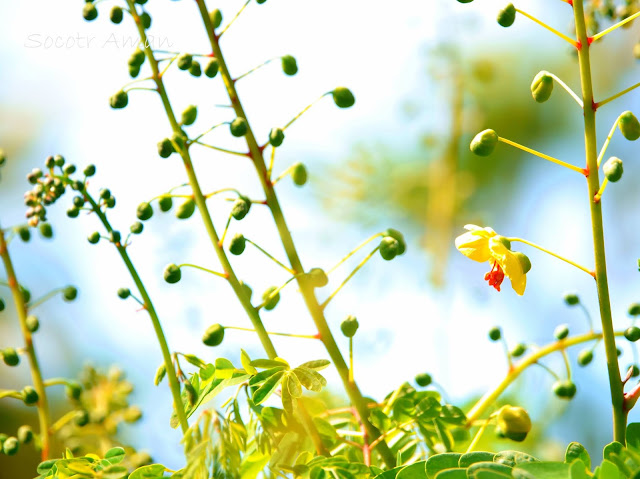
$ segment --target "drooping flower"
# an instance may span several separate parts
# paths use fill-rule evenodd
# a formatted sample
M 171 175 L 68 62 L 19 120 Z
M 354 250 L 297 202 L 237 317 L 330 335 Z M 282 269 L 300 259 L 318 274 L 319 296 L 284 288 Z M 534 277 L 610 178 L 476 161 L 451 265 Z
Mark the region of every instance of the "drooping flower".
M 474 225 L 465 225 L 467 232 L 457 237 L 454 243 L 460 252 L 471 259 L 478 262 L 489 262 L 492 268 L 484 277 L 498 292 L 505 277 L 509 278 L 513 289 L 519 295 L 523 295 L 526 287 L 526 274 L 530 269 L 531 265 L 529 260 L 523 253 L 511 251 L 511 245 L 508 239 L 497 234 L 493 229 L 488 227 L 484 228 Z

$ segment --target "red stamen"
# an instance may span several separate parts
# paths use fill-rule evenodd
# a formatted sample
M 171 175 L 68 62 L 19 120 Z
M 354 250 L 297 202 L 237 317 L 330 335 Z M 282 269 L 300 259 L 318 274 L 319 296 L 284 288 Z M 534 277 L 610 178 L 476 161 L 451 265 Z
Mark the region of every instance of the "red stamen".
M 504 279 L 505 275 L 500 265 L 494 260 L 493 266 L 490 272 L 486 273 L 484 279 L 487 280 L 489 285 L 494 287 L 500 293 L 500 287 Z

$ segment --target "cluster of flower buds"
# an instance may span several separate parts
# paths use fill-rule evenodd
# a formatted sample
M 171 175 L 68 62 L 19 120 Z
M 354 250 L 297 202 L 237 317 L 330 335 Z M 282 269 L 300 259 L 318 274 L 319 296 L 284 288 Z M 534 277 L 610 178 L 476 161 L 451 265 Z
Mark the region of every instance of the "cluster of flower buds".
M 396 256 L 405 254 L 406 248 L 406 244 L 403 234 L 394 229 L 390 228 L 383 232 L 383 237 L 380 243 L 380 254 L 382 258 L 388 261 L 394 259 Z
M 30 426 L 26 425 L 21 425 L 18 429 L 15 436 L 9 436 L 0 432 L 0 452 L 1 452 L 9 456 L 16 455 L 21 445 L 26 445 L 33 442 L 34 435 Z

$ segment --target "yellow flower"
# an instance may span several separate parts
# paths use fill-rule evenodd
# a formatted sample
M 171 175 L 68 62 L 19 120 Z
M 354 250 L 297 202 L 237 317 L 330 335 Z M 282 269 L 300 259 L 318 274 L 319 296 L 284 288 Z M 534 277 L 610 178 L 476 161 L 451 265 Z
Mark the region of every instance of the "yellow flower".
M 515 292 L 519 295 L 523 295 L 526 285 L 526 274 L 530 268 L 530 262 L 524 254 L 511 251 L 510 241 L 499 235 L 489 227 L 483 228 L 473 225 L 465 225 L 467 232 L 456 238 L 455 243 L 457 248 L 460 252 L 474 261 L 492 263 L 492 269 L 485 276 L 485 280 L 498 291 L 505 276 L 509 278 Z

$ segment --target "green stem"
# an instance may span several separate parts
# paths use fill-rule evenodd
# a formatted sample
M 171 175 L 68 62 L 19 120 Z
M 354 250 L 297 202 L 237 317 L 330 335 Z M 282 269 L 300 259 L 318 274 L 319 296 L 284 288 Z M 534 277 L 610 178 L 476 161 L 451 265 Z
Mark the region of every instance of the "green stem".
M 32 335 L 27 325 L 28 310 L 9 254 L 4 234 L 4 230 L 0 229 L 0 254 L 7 276 L 7 281 L 11 291 L 17 312 L 21 330 L 25 344 L 25 351 L 28 357 L 33 386 L 37 393 L 39 398 L 37 404 L 41 442 L 42 447 L 41 454 L 42 461 L 49 459 L 50 445 L 50 426 L 51 422 L 47 396 L 41 370 L 32 340 Z
M 153 304 L 142 281 L 129 256 L 125 247 L 119 243 L 115 243 L 116 248 L 127 268 L 131 277 L 135 284 L 142 299 L 144 308 L 147 312 L 150 318 L 159 344 L 162 352 L 163 360 L 173 398 L 175 410 L 183 433 L 189 428 L 188 423 L 183 402 L 181 396 L 181 391 L 179 382 L 172 363 L 170 350 L 158 316 Z M 84 195 L 85 199 L 90 203 L 94 211 L 107 231 L 111 233 L 113 229 L 106 216 L 92 197 L 85 190 Z
M 604 236 L 601 201 L 595 201 L 595 197 L 600 187 L 598 166 L 597 161 L 598 156 L 596 138 L 596 114 L 594 103 L 590 59 L 590 48 L 583 7 L 583 0 L 574 0 L 574 14 L 577 37 L 580 46 L 578 52 L 583 99 L 584 123 L 587 177 L 590 210 L 593 233 L 595 264 L 595 276 L 597 287 L 607 364 L 613 413 L 613 439 L 625 445 L 627 413 L 624 407 L 624 396 L 623 385 L 620 375 L 611 311 L 606 264 Z
M 245 136 L 252 160 L 259 176 L 266 198 L 267 205 L 271 211 L 280 237 L 291 266 L 296 273 L 305 272 L 296 248 L 282 212 L 279 202 L 272 184 L 269 180 L 268 172 L 263 154 L 263 150 L 258 144 L 239 98 L 219 44 L 219 39 L 214 30 L 206 7 L 205 0 L 196 0 L 205 27 L 210 41 L 214 56 L 218 59 L 220 71 L 236 116 L 247 120 L 248 130 Z M 301 275 L 296 278 L 303 298 L 317 328 L 321 339 L 330 357 L 340 376 L 346 391 L 353 405 L 357 410 L 363 422 L 368 438 L 373 442 L 381 435 L 378 430 L 369 420 L 369 410 L 366 402 L 356 383 L 349 378 L 349 368 L 339 348 L 324 316 L 323 310 L 316 297 L 313 285 L 309 283 L 307 275 Z M 394 455 L 385 441 L 380 441 L 376 447 L 387 467 L 395 467 L 396 461 Z

